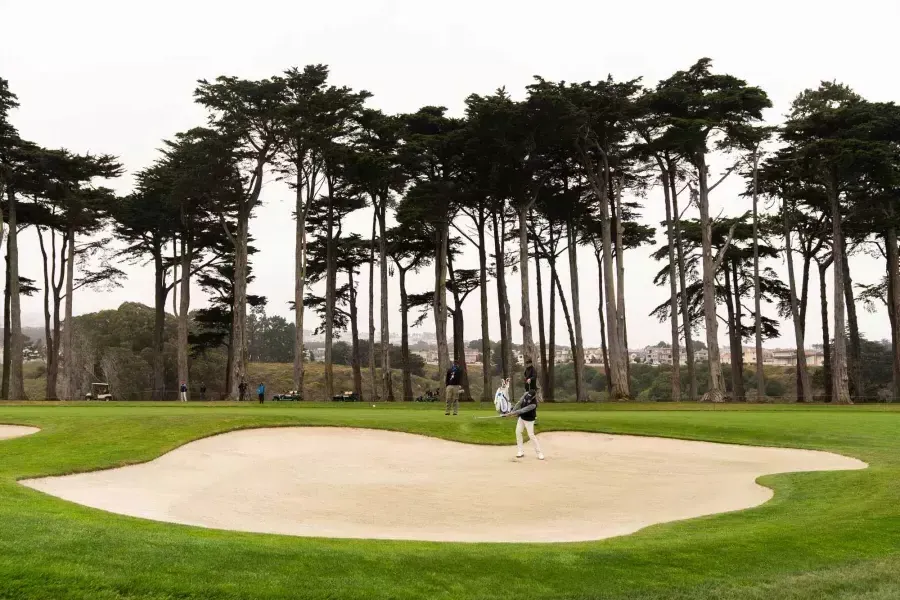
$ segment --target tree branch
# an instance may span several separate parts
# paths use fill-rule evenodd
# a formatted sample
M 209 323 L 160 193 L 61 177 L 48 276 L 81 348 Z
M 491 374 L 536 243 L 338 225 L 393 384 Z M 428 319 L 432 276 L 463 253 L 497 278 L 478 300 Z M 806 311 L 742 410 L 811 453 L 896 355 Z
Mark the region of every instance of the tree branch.
M 729 176 L 740 164 L 740 161 L 737 161 L 732 167 L 728 169 L 722 177 L 713 185 L 708 188 L 707 193 L 709 194 Z
M 718 253 L 715 259 L 714 263 L 714 267 L 713 271 L 714 273 L 718 271 L 725 256 L 727 250 L 732 240 L 736 226 L 736 223 L 730 227 L 725 243 L 722 248 Z
M 220 211 L 217 215 L 221 224 L 222 224 L 224 230 L 228 238 L 232 245 L 236 247 L 236 242 L 234 237 L 230 230 L 226 221 L 223 214 Z
M 453 222 L 452 226 L 457 232 L 473 245 L 477 247 L 478 245 L 474 240 L 459 227 Z

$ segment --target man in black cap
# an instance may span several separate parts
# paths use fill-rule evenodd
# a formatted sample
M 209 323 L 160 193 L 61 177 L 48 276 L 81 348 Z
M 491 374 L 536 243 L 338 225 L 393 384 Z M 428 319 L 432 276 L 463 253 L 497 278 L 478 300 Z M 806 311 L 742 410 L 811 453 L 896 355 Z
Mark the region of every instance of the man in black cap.
M 525 392 L 537 392 L 537 377 L 536 370 L 533 365 L 532 359 L 530 357 L 526 357 L 525 363 L 526 365 L 524 373 L 525 385 Z

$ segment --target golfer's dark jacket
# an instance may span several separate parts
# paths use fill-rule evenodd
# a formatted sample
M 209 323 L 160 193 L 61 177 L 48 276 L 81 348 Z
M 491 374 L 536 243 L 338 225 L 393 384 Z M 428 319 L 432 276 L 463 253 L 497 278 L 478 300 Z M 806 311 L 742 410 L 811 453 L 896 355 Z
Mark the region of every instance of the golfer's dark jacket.
M 532 392 L 526 392 L 522 398 L 513 408 L 509 414 L 514 415 L 518 415 L 522 420 L 529 421 L 534 421 L 536 417 L 536 411 L 538 402 L 536 393 Z
M 461 369 L 454 365 L 447 371 L 445 383 L 448 386 L 454 386 L 461 385 Z

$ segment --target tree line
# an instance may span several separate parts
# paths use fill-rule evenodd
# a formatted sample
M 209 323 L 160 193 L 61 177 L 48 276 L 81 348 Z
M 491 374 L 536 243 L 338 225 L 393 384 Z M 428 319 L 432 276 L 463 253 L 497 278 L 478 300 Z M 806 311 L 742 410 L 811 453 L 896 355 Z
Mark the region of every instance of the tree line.
M 827 82 L 798 94 L 781 126 L 766 126 L 762 112 L 772 106 L 766 92 L 735 76 L 716 72 L 707 58 L 655 84 L 612 78 L 576 83 L 536 78 L 516 100 L 503 88 L 490 95 L 470 94 L 461 117 L 435 105 L 393 116 L 367 106 L 371 93 L 331 84 L 327 66 L 312 65 L 258 80 L 224 77 L 199 81 L 193 99 L 207 111 L 207 121 L 162 143 L 158 160 L 137 173 L 134 190 L 120 197 L 101 184 L 124 171 L 116 157 L 47 149 L 21 138 L 9 119 L 18 99 L 0 78 L 0 185 L 7 246 L 8 352 L 4 352 L 4 398 L 22 398 L 21 294 L 42 291 L 48 355 L 47 398 L 74 397 L 71 297 L 81 287 L 120 284 L 122 261 L 152 265 L 154 271 L 153 396 L 164 391 L 165 317 L 170 296 L 176 321 L 177 379 L 189 382 L 191 357 L 214 348 L 228 351 L 227 391 L 235 398 L 252 356 L 248 315 L 267 300 L 248 293 L 254 253 L 251 218 L 260 205 L 264 178 L 286 181 L 294 193 L 293 385 L 302 393 L 307 352 L 303 330 L 310 311 L 325 339 L 325 394 L 332 397 L 335 335 L 348 330 L 355 391 L 361 393 L 363 372 L 381 399 L 412 398 L 409 329 L 429 317 L 434 322 L 441 371 L 456 357 L 465 371 L 464 306 L 479 298 L 483 362 L 509 377 L 514 367 L 512 306 L 507 283 L 518 276 L 521 286 L 518 326 L 524 354 L 534 360 L 547 400 L 554 395 L 557 306 L 561 307 L 572 352 L 576 400 L 587 399 L 581 294 L 586 266 L 578 264 L 578 249 L 588 247 L 596 259 L 604 379 L 610 399 L 633 398 L 626 312 L 625 251 L 653 243 L 658 228 L 641 220 L 642 203 L 651 198 L 664 203 L 663 242 L 655 255 L 664 265 L 654 280 L 667 291 L 654 316 L 670 322 L 673 363 L 686 351 L 686 371 L 672 369 L 670 398 L 715 401 L 746 399 L 740 346 L 748 339 L 756 342 L 756 399 L 766 398 L 761 342 L 778 334 L 779 321 L 761 314 L 769 303 L 792 323 L 797 350 L 796 399 L 814 399 L 804 348 L 809 279 L 814 262 L 820 278 L 827 399 L 844 403 L 863 397 L 862 341 L 856 318 L 857 302 L 884 303 L 892 327 L 893 397 L 900 397 L 900 284 L 896 232 L 900 158 L 900 112 L 893 103 L 869 102 L 845 86 Z M 727 177 L 744 177 L 748 211 L 737 218 L 711 215 L 710 197 Z M 18 274 L 18 235 L 28 227 L 36 232 L 43 257 L 43 286 Z M 885 281 L 854 289 L 847 257 L 865 250 L 884 258 Z M 400 295 L 400 391 L 394 392 L 388 306 L 391 293 Z M 718 338 L 720 321 L 727 330 L 732 357 L 730 387 L 725 382 Z M 372 228 L 366 237 L 348 231 L 347 216 L 369 210 Z M 694 338 L 702 328 L 706 343 L 705 386 L 699 382 Z M 431 268 L 434 284 L 427 290 L 407 290 L 407 276 Z M 192 312 L 190 288 L 194 280 L 210 295 L 210 307 Z M 782 255 L 787 259 L 788 284 L 759 262 Z M 492 347 L 488 298 L 497 298 L 499 346 Z M 461 253 L 477 250 L 478 268 L 461 268 Z M 710 162 L 723 156 L 732 165 L 723 173 L 711 174 Z M 490 369 L 482 369 L 484 400 L 491 397 Z M 825 282 L 827 269 L 832 268 L 831 323 Z M 357 295 L 364 268 L 370 283 L 366 299 Z M 368 310 L 368 332 L 359 332 L 359 310 Z M 775 214 L 759 210 L 765 199 L 777 202 Z M 557 272 L 560 262 L 568 265 L 568 282 Z

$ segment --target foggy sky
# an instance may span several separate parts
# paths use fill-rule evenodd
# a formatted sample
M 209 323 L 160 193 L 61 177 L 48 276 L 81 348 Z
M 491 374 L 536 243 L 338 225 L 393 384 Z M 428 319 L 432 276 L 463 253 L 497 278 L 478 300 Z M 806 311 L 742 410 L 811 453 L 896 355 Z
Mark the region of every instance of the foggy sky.
M 835 78 L 870 100 L 900 100 L 900 85 L 892 70 L 900 54 L 893 39 L 900 12 L 900 2 L 861 0 L 855 2 L 760 0 L 751 4 L 701 0 L 607 3 L 567 0 L 553 2 L 461 0 L 440 3 L 409 0 L 316 2 L 203 0 L 155 2 L 0 0 L 0 77 L 8 79 L 22 106 L 10 116 L 22 136 L 44 146 L 119 155 L 129 173 L 111 185 L 122 194 L 131 190 L 133 173 L 153 162 L 161 139 L 203 123 L 206 113 L 191 100 L 197 79 L 224 75 L 261 79 L 292 67 L 321 62 L 331 66 L 331 82 L 373 92 L 369 105 L 391 113 L 413 111 L 424 105 L 443 105 L 459 116 L 468 93 L 488 94 L 503 85 L 517 98 L 534 75 L 569 81 L 642 77 L 649 86 L 705 56 L 713 58 L 715 71 L 732 73 L 766 90 L 775 104 L 766 120 L 779 123 L 792 98 L 803 89 Z M 269 297 L 268 313 L 293 318 L 286 303 L 293 297 L 293 251 L 292 192 L 271 179 L 263 188 L 263 204 L 250 226 L 258 248 L 250 292 Z M 626 288 L 629 341 L 632 348 L 670 339 L 669 326 L 646 316 L 669 292 L 651 282 L 661 265 L 649 258 L 652 246 L 626 253 Z M 125 287 L 109 292 L 77 291 L 74 314 L 116 307 L 126 300 L 152 302 L 152 268 L 129 265 Z M 594 257 L 586 251 L 579 259 L 585 344 L 599 345 Z M 744 184 L 734 175 L 711 196 L 711 214 L 740 214 L 751 206 L 738 196 Z M 20 274 L 41 280 L 40 255 L 33 229 L 20 236 Z M 883 277 L 884 263 L 861 255 L 850 260 L 854 283 L 873 283 Z M 860 330 L 873 340 L 889 337 L 886 312 L 867 313 L 860 307 Z M 821 341 L 816 272 L 811 281 L 807 345 Z M 644 222 L 657 226 L 664 216 L 660 191 L 645 198 Z M 480 338 L 477 292 L 466 303 L 466 338 Z M 41 298 L 23 298 L 23 325 L 42 324 Z M 350 218 L 351 229 L 367 237 L 372 213 L 361 211 Z M 518 274 L 510 274 L 510 299 L 515 323 L 520 316 Z M 431 270 L 409 279 L 410 292 L 426 290 L 433 282 Z M 391 286 L 391 328 L 399 329 L 397 283 Z M 793 346 L 792 328 L 785 324 L 781 339 L 767 342 L 767 346 Z M 565 323 L 559 310 L 556 343 L 567 344 Z M 495 304 L 490 305 L 492 338 L 500 335 Z M 477 254 L 469 250 L 461 266 L 477 266 Z M 721 158 L 713 163 L 712 178 L 731 162 Z M 191 296 L 195 308 L 205 303 L 202 293 L 196 289 Z M 783 260 L 769 263 L 786 277 Z M 367 331 L 365 307 L 361 307 L 361 331 Z M 365 270 L 359 300 L 367 298 Z M 489 299 L 497 297 L 491 281 Z

